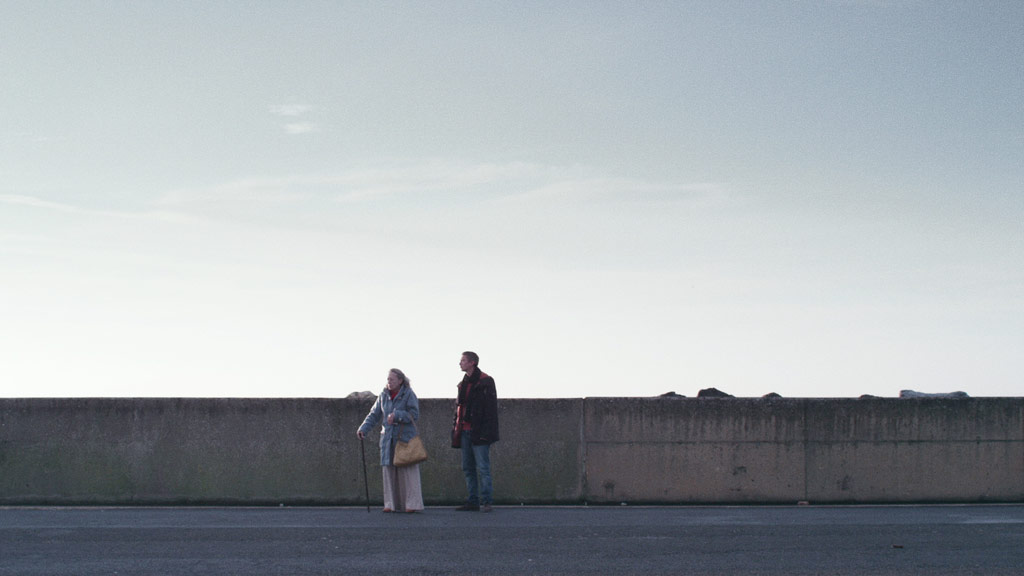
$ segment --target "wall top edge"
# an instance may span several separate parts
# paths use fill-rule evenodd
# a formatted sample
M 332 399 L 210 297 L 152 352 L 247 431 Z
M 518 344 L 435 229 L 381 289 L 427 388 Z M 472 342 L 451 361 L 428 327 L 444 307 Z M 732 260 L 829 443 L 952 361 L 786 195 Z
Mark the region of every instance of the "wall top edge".
M 862 402 L 897 401 L 906 403 L 935 401 L 952 402 L 1024 400 L 1024 396 L 978 396 L 962 398 L 929 397 L 919 398 L 879 397 L 774 397 L 770 398 L 756 397 L 696 397 L 678 396 L 672 397 L 652 396 L 611 396 L 547 398 L 517 397 L 499 397 L 499 401 L 654 401 L 677 402 L 695 401 L 708 402 L 789 402 L 802 401 L 825 402 Z M 368 398 L 332 397 L 205 397 L 200 396 L 166 397 L 153 397 L 84 396 L 80 397 L 0 397 L 0 402 L 9 401 L 122 401 L 126 402 L 157 401 L 338 401 L 352 400 L 363 402 Z M 441 400 L 452 401 L 455 397 L 421 397 L 418 399 L 433 401 Z

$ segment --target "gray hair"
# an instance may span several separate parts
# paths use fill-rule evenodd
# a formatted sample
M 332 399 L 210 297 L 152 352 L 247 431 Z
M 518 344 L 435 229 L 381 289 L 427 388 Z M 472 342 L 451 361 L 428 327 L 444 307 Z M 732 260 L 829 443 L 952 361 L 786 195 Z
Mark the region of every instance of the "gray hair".
M 401 379 L 403 385 L 410 386 L 411 388 L 411 381 L 401 370 L 396 368 L 389 369 L 389 371 L 397 376 Z

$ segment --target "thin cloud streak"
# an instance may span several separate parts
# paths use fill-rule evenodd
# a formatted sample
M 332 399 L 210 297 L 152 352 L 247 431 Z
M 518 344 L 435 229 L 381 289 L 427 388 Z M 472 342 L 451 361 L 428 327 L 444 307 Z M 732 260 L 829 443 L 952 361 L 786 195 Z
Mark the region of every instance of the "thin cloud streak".
M 209 205 L 223 201 L 258 204 L 302 203 L 327 201 L 344 204 L 370 203 L 398 196 L 430 194 L 433 202 L 444 205 L 446 196 L 478 203 L 488 199 L 509 203 L 574 203 L 582 200 L 608 202 L 645 203 L 672 202 L 710 197 L 725 198 L 733 190 L 728 184 L 708 182 L 680 183 L 645 182 L 641 180 L 598 175 L 584 167 L 546 166 L 521 162 L 469 164 L 437 161 L 423 163 L 357 170 L 331 175 L 302 175 L 268 178 L 248 178 L 203 188 L 179 189 L 165 194 L 159 201 L 160 205 L 181 207 Z
M 13 194 L 0 194 L 0 202 L 8 204 L 34 207 L 65 212 L 89 212 L 87 210 L 71 205 L 41 199 L 29 196 Z
M 304 104 L 287 104 L 283 105 L 274 105 L 269 108 L 270 113 L 280 117 L 297 119 L 305 115 L 313 110 L 312 106 Z M 303 135 L 321 131 L 319 125 L 310 121 L 296 121 L 284 124 L 282 128 L 286 134 L 293 135 Z
M 76 205 L 42 199 L 36 197 L 16 194 L 0 194 L 0 203 L 65 213 L 126 219 L 158 219 L 164 221 L 173 221 L 182 222 L 191 220 L 190 216 L 184 213 L 164 210 L 151 210 L 135 212 L 131 211 L 88 208 Z
M 292 135 L 297 135 L 313 133 L 319 131 L 319 128 L 316 124 L 308 122 L 301 122 L 299 123 L 291 123 L 284 125 L 285 132 Z
M 617 203 L 670 203 L 709 197 L 725 197 L 732 190 L 728 184 L 720 183 L 702 182 L 679 184 L 648 182 L 636 179 L 608 177 L 595 177 L 590 178 L 558 180 L 504 198 L 508 201 L 521 202 L 549 202 L 572 203 L 586 202 Z
M 270 107 L 270 112 L 275 115 L 287 117 L 296 117 L 301 116 L 312 110 L 312 106 L 301 104 L 289 104 L 287 105 L 275 105 Z

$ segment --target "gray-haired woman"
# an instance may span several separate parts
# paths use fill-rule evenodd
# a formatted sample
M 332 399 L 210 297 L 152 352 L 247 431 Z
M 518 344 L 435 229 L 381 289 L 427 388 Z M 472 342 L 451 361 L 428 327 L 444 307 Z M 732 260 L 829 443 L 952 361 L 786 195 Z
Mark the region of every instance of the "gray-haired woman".
M 419 416 L 419 408 L 418 399 L 412 389 L 409 380 L 400 369 L 390 369 L 387 380 L 387 386 L 380 394 L 361 425 L 357 431 L 357 435 L 361 440 L 375 426 L 382 423 L 380 443 L 383 482 L 384 512 L 402 511 L 410 513 L 424 510 L 421 486 L 419 464 L 400 467 L 393 466 L 394 446 L 399 439 L 406 442 L 417 435 L 415 424 Z

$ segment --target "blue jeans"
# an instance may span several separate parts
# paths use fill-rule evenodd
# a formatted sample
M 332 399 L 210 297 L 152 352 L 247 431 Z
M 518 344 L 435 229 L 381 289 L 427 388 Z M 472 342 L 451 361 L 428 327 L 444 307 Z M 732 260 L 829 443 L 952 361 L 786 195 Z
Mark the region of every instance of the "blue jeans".
M 468 503 L 475 505 L 487 505 L 492 504 L 493 491 L 489 457 L 489 445 L 473 445 L 471 441 L 471 432 L 462 430 L 461 444 L 462 454 L 462 468 L 465 475 L 468 494 Z

